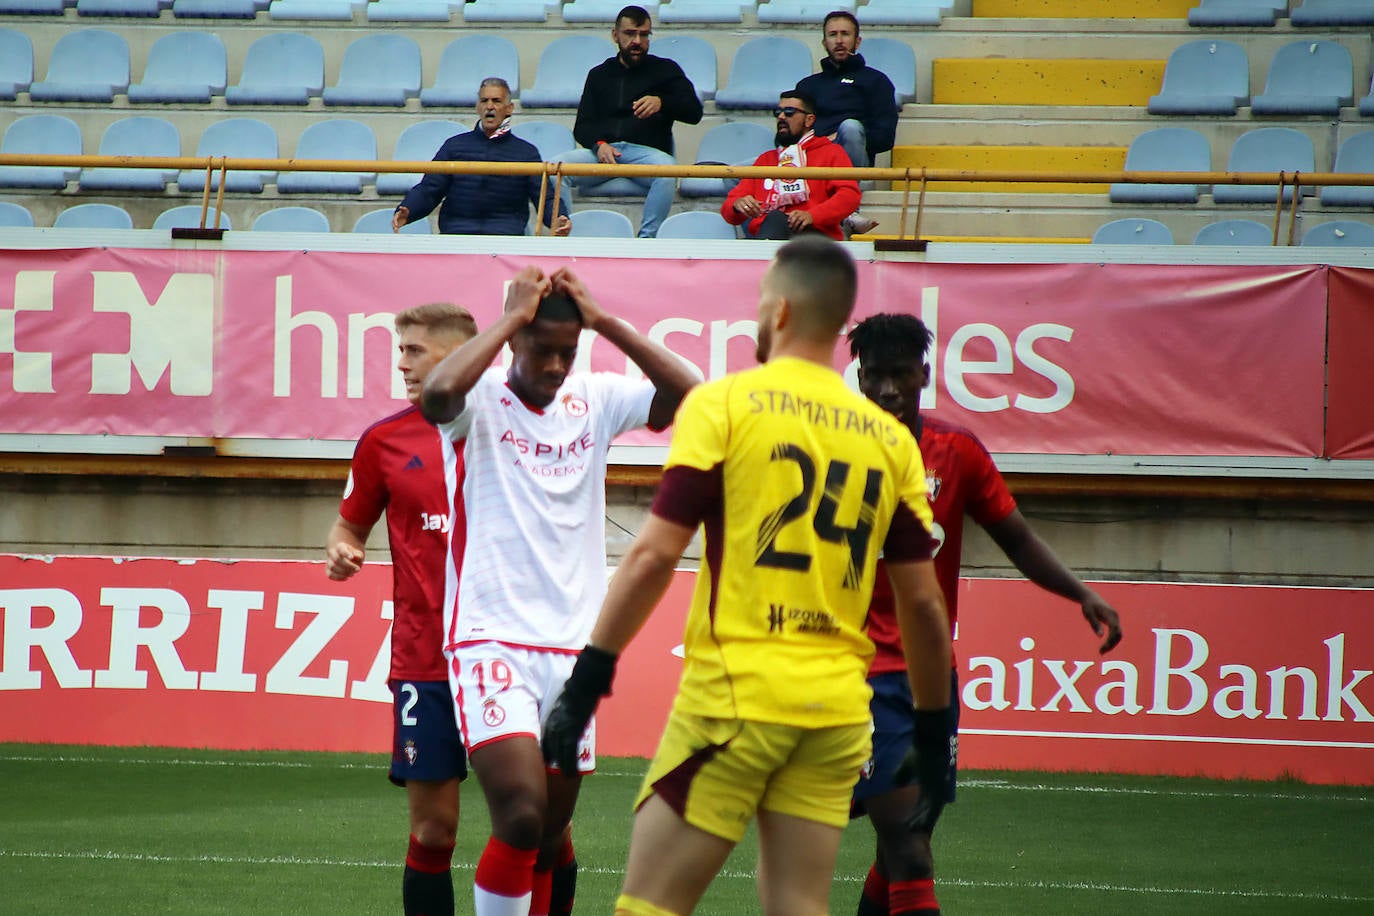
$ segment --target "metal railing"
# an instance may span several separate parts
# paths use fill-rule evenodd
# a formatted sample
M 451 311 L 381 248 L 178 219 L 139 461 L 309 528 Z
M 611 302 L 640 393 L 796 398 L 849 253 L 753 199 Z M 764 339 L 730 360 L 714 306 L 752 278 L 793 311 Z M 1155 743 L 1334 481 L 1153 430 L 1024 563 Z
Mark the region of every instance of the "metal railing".
M 223 209 L 225 178 L 228 171 L 418 173 L 508 175 L 543 175 L 553 181 L 555 197 L 565 176 L 706 178 L 793 177 L 824 179 L 849 179 L 901 183 L 902 199 L 898 240 L 916 242 L 920 241 L 927 194 L 931 184 L 986 182 L 1006 183 L 1255 185 L 1277 187 L 1273 224 L 1273 244 L 1279 244 L 1285 189 L 1292 189 L 1287 244 L 1292 245 L 1303 187 L 1346 186 L 1374 186 L 1374 174 L 1276 172 L 1059 171 L 950 169 L 898 167 L 839 168 L 718 165 L 606 165 L 598 163 L 335 160 L 261 159 L 217 157 L 147 157 L 0 153 L 0 165 L 93 168 L 137 168 L 204 172 L 200 230 L 214 233 Z M 911 235 L 907 234 L 913 194 L 917 195 Z M 538 211 L 543 213 L 549 184 L 544 182 Z M 214 202 L 214 221 L 208 222 L 212 195 Z M 535 235 L 541 234 L 541 221 L 536 220 Z M 219 172 L 218 191 L 212 176 Z

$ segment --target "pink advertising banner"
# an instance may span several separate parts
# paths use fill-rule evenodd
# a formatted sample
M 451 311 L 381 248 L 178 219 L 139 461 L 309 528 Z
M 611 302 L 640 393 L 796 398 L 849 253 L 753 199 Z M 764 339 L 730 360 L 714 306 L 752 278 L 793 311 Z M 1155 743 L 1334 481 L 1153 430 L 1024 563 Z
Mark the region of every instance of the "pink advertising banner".
M 458 300 L 485 325 L 499 313 L 504 281 L 527 262 L 552 271 L 567 259 L 448 254 L 86 249 L 0 253 L 0 434 L 97 434 L 346 441 L 401 402 L 390 320 L 402 308 L 434 300 Z M 1311 457 L 1322 454 L 1327 271 L 1314 267 L 1172 267 L 1106 264 L 991 266 L 862 262 L 858 318 L 883 309 L 919 313 L 937 333 L 927 410 L 975 428 L 994 451 L 1012 453 Z M 573 266 L 607 308 L 665 344 L 710 378 L 753 365 L 757 287 L 764 261 L 576 258 Z M 626 371 L 626 359 L 605 341 L 595 341 L 580 354 L 582 368 Z M 665 440 L 643 432 L 626 444 L 662 444 Z M 853 371 L 837 349 L 837 368 Z
M 1374 591 L 1103 582 L 1097 588 L 1122 614 L 1126 637 L 1107 657 L 1075 607 L 1021 580 L 964 579 L 961 583 L 961 623 L 956 642 L 963 708 L 960 763 L 967 768 L 1078 770 L 1272 779 L 1291 775 L 1310 782 L 1374 785 Z M 32 558 L 0 554 L 0 741 L 384 752 L 389 749 L 388 659 L 390 567 L 375 563 L 346 585 L 328 581 L 319 563 L 74 557 Z M 598 712 L 598 752 L 607 756 L 652 754 L 681 672 L 680 644 L 695 573 L 680 571 L 656 611 L 621 661 L 615 691 Z

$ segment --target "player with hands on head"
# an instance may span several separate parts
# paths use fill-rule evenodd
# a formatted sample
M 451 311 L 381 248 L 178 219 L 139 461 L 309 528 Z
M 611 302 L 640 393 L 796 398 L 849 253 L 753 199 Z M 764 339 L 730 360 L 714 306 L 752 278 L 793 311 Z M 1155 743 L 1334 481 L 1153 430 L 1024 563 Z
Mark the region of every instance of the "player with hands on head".
M 395 316 L 399 354 L 398 365 L 411 406 L 370 426 L 358 440 L 338 515 L 328 535 L 325 570 L 330 579 L 344 582 L 360 572 L 366 557 L 366 540 L 384 511 L 393 567 L 393 616 L 389 683 L 393 696 L 393 748 L 390 779 L 406 789 L 410 816 L 410 838 L 402 884 L 403 908 L 407 916 L 453 914 L 451 864 L 459 813 L 459 781 L 467 775 L 466 758 L 449 695 L 443 631 L 445 584 L 456 576 L 455 558 L 463 555 L 461 506 L 456 504 L 460 451 L 417 410 L 423 384 L 435 364 L 478 332 L 467 310 L 447 302 L 409 308 Z
M 476 867 L 474 898 L 476 916 L 518 916 L 566 913 L 573 896 L 560 877 L 574 860 L 569 827 L 582 775 L 595 769 L 594 725 L 588 727 L 563 768 L 546 768 L 539 744 L 543 721 L 589 633 L 606 588 L 605 480 L 608 451 L 614 437 L 638 427 L 665 428 L 696 377 L 683 361 L 604 309 L 577 275 L 565 267 L 550 275 L 528 265 L 509 282 L 502 315 L 468 343 L 449 354 L 428 377 L 422 395 L 423 410 L 451 439 L 463 441 L 463 494 L 468 536 L 457 597 L 445 620 L 450 685 L 472 766 L 483 788 L 493 831 Z M 571 372 L 584 329 L 619 349 L 645 374 L 642 380 L 605 372 Z M 508 369 L 491 365 L 507 344 L 512 354 Z
M 880 550 L 884 552 L 908 659 L 907 671 L 918 708 L 938 717 L 949 703 L 950 637 L 941 593 L 930 558 L 934 548 L 919 451 L 905 426 L 849 389 L 834 368 L 835 344 L 852 310 L 857 289 L 857 268 L 843 247 L 819 235 L 782 245 L 760 283 L 757 354 L 763 366 L 700 385 L 683 402 L 652 511 L 611 581 L 600 615 L 545 726 L 544 753 L 549 761 L 572 761 L 578 754 L 576 737 L 612 684 L 616 660 L 660 600 L 699 524 L 705 528 L 705 550 L 686 626 L 684 673 L 664 733 L 638 799 L 619 914 L 683 914 L 691 912 L 752 819 L 757 818 L 760 844 L 759 894 L 766 916 L 825 913 L 842 830 L 848 819 L 852 785 L 870 755 L 867 672 L 874 648 L 863 630 Z M 916 750 L 937 760 L 917 770 L 928 783 L 942 782 L 948 755 L 942 731 L 936 748 L 925 742 Z
M 1108 653 L 1122 640 L 1118 613 L 1073 573 L 1029 526 L 982 442 L 970 431 L 919 412 L 921 392 L 931 379 L 927 355 L 933 336 L 913 314 L 877 314 L 858 323 L 848 334 L 851 356 L 857 359 L 861 393 L 901 422 L 917 438 L 925 469 L 938 549 L 933 560 L 953 631 L 958 619 L 958 586 L 965 515 L 981 525 L 1016 567 L 1034 583 L 1077 604 L 1100 641 L 1099 653 Z M 957 750 L 958 694 L 957 667 L 950 670 L 952 703 L 944 719 L 913 709 L 903 672 L 902 638 L 894 620 L 892 598 L 879 578 L 869 613 L 869 633 L 877 649 L 869 680 L 873 689 L 874 765 L 855 787 L 855 814 L 867 814 L 876 831 L 876 858 L 866 880 L 857 913 L 861 916 L 939 913 L 930 836 L 944 806 L 954 801 L 956 769 L 951 764 L 946 782 L 935 797 L 909 784 L 910 761 L 903 761 L 913 736 L 925 742 L 947 741 L 952 760 Z

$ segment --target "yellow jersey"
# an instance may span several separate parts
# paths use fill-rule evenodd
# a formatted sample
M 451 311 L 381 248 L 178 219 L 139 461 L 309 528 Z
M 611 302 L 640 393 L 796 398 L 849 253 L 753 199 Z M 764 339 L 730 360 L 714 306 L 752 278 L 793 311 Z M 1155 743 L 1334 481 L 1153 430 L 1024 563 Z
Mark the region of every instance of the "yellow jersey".
M 651 511 L 667 520 L 687 526 L 704 525 L 705 552 L 686 626 L 684 673 L 674 708 L 685 713 L 819 728 L 868 721 L 870 692 L 865 679 L 874 650 L 864 628 L 880 551 L 891 561 L 928 559 L 933 553 L 924 469 L 914 437 L 896 418 L 848 388 L 834 370 L 806 360 L 788 357 L 693 388 L 679 409 L 663 479 Z

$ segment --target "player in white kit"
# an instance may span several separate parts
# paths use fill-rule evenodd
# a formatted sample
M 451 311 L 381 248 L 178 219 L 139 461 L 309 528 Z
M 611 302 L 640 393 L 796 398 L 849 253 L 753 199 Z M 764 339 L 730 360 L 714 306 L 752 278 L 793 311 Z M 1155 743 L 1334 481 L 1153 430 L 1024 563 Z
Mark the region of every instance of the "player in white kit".
M 493 832 L 475 871 L 476 916 L 547 914 L 553 868 L 572 858 L 567 830 L 582 774 L 594 769 L 594 723 L 583 737 L 577 774 L 546 768 L 539 744 L 542 724 L 589 635 L 606 590 L 605 477 L 609 445 L 617 435 L 642 426 L 665 429 L 696 377 L 684 362 L 602 309 L 566 267 L 549 276 L 533 266 L 521 269 L 509 286 L 502 317 L 438 364 L 426 381 L 421 409 L 454 440 L 464 439 L 467 541 L 456 606 L 448 611 L 445 648 L 461 730 L 489 807 Z M 640 382 L 612 373 L 570 373 L 584 327 L 618 347 L 648 378 Z M 507 342 L 513 355 L 509 371 L 491 365 Z

